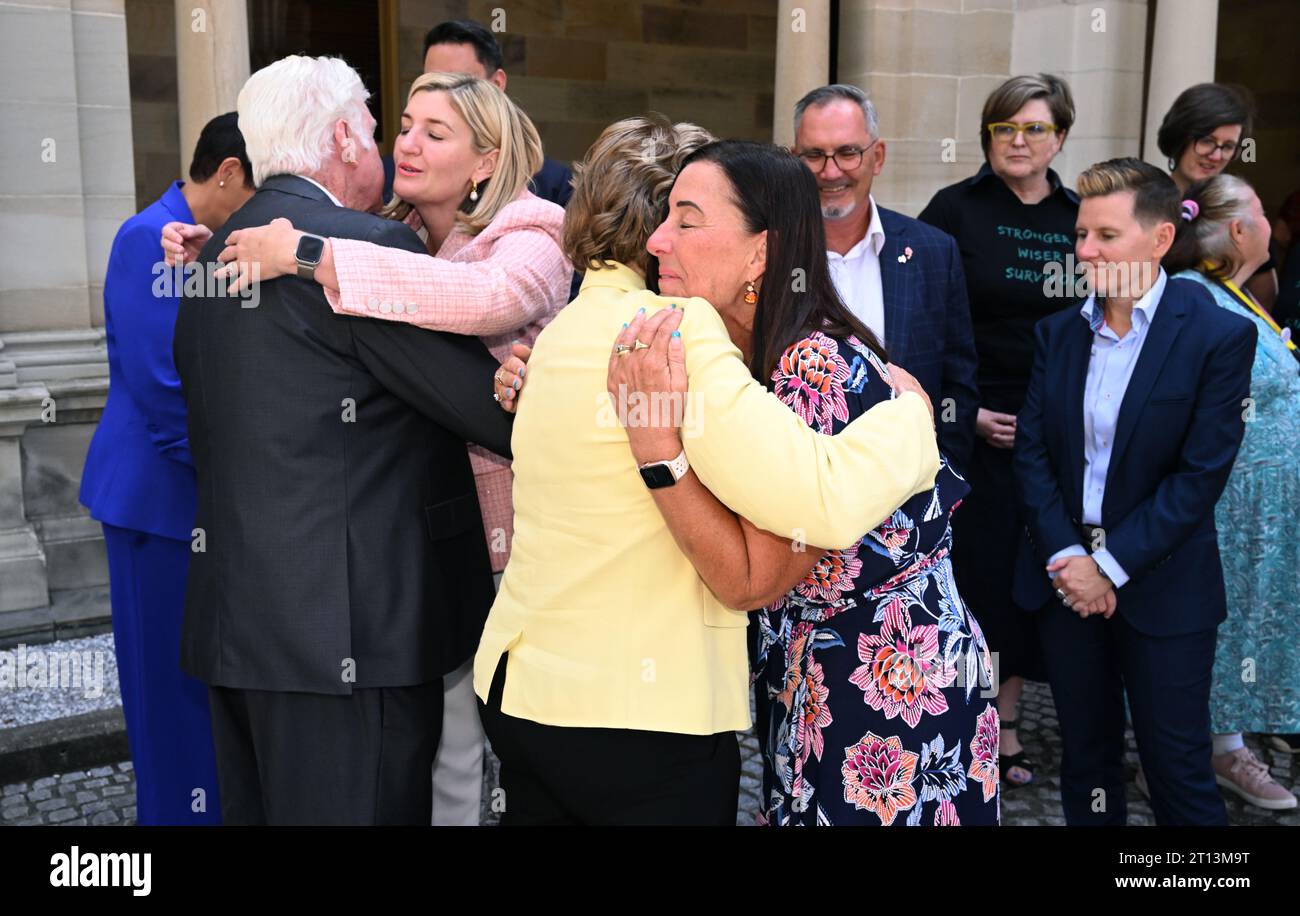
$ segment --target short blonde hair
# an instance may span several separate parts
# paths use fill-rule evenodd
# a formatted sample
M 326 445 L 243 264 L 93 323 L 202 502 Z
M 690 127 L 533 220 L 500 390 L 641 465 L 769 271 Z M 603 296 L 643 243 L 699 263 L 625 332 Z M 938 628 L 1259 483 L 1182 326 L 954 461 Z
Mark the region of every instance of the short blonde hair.
M 566 208 L 563 233 L 564 252 L 578 270 L 608 268 L 613 261 L 644 269 L 648 261 L 646 242 L 665 217 L 668 194 L 684 159 L 695 150 L 714 139 L 707 131 L 691 123 L 673 123 L 660 114 L 624 119 L 607 126 L 581 161 L 574 166 L 574 192 Z
M 1099 197 L 1127 191 L 1134 191 L 1134 216 L 1145 226 L 1149 227 L 1159 222 L 1168 222 L 1177 226 L 1181 196 L 1176 185 L 1169 176 L 1153 165 L 1133 157 L 1122 157 L 1094 164 L 1081 173 L 1077 181 L 1077 189 L 1081 198 Z
M 495 170 L 490 178 L 480 183 L 478 201 L 465 200 L 456 215 L 457 225 L 474 236 L 488 226 L 504 206 L 516 198 L 543 164 L 543 149 L 539 135 L 531 119 L 491 82 L 462 74 L 442 73 L 426 73 L 414 81 L 408 94 L 408 100 L 420 92 L 442 91 L 446 93 L 450 103 L 469 126 L 473 147 L 480 155 L 499 149 Z M 395 197 L 381 213 L 389 218 L 404 219 L 412 209 L 410 204 Z

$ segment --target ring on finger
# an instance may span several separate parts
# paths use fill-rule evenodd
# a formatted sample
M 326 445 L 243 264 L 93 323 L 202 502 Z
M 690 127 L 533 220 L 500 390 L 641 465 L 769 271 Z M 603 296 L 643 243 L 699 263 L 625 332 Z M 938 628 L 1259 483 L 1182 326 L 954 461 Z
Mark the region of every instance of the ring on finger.
M 645 343 L 638 339 L 636 339 L 634 347 L 636 350 L 649 349 L 650 345 Z

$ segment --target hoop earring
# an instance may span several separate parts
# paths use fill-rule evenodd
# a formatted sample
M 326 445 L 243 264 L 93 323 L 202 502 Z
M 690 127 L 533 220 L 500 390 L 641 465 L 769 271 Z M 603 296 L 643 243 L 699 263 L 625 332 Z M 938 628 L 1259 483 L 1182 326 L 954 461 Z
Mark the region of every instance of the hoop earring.
M 468 198 L 473 202 L 477 202 L 479 198 L 478 189 L 478 181 L 472 181 L 472 188 Z
M 743 297 L 743 301 L 749 305 L 756 304 L 758 296 L 752 281 L 746 281 L 746 291 Z

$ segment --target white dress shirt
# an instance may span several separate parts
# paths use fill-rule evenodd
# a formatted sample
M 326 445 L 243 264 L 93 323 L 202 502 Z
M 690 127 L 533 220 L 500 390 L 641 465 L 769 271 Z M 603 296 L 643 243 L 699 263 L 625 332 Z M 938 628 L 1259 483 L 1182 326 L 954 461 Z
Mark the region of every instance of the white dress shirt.
M 336 206 L 343 206 L 340 200 L 322 184 L 306 175 L 299 174 L 296 176 L 311 183 L 321 189 Z
M 868 196 L 872 217 L 865 236 L 843 255 L 833 251 L 827 252 L 831 276 L 838 293 L 850 311 L 872 331 L 882 343 L 886 340 L 885 316 L 879 256 L 885 241 L 885 235 L 874 197 Z
M 1083 405 L 1084 427 L 1084 454 L 1082 523 L 1094 527 L 1101 525 L 1105 487 L 1121 405 L 1167 283 L 1167 273 L 1160 267 L 1156 281 L 1148 291 L 1134 303 L 1131 330 L 1121 339 L 1105 322 L 1102 310 L 1091 295 L 1082 305 L 1081 314 L 1088 321 L 1093 337 L 1085 384 Z M 1118 589 L 1130 578 L 1111 553 L 1103 547 L 1090 554 Z M 1076 544 L 1059 551 L 1049 559 L 1049 564 L 1062 557 L 1088 555 L 1082 544 Z

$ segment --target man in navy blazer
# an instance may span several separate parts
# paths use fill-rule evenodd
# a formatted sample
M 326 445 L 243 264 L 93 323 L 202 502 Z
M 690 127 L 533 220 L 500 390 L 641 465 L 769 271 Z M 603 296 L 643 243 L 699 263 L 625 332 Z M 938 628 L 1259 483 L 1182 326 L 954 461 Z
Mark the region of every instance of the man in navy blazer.
M 218 227 L 253 195 L 252 174 L 234 111 L 210 120 L 199 136 L 187 182 L 173 182 L 159 199 L 124 223 L 114 239 L 106 272 L 104 298 L 110 381 L 108 399 L 87 454 L 79 499 L 103 525 L 110 576 L 113 632 L 124 714 L 137 783 L 137 820 L 141 825 L 221 823 L 207 688 L 180 671 L 180 633 L 196 503 L 195 473 L 189 446 L 186 409 L 172 355 L 173 331 L 186 273 L 164 269 L 160 238 L 163 226 L 172 220 Z
M 1126 817 L 1123 759 L 1126 691 L 1140 757 L 1158 824 L 1224 825 L 1228 821 L 1211 766 L 1209 696 L 1217 627 L 1227 614 L 1214 513 L 1242 440 L 1256 336 L 1253 324 L 1224 310 L 1198 285 L 1168 278 L 1159 267 L 1181 217 L 1178 189 L 1163 172 L 1134 158 L 1097 164 L 1081 175 L 1076 254 L 1096 295 L 1038 322 L 1035 359 L 1027 399 L 1019 416 L 1014 458 L 1017 487 L 1028 525 L 1019 553 L 1012 597 L 1023 607 L 1040 612 L 1040 633 L 1063 739 L 1062 801 L 1068 824 L 1123 825 Z
M 829 265 L 837 289 L 848 308 L 879 337 L 893 362 L 915 376 L 934 404 L 940 449 L 957 469 L 963 468 L 972 450 L 979 397 L 976 381 L 977 362 L 964 274 L 958 246 L 951 236 L 920 221 L 878 206 L 871 195 L 872 180 L 883 168 L 886 153 L 874 107 L 860 88 L 839 83 L 812 90 L 794 106 L 795 152 L 816 176 L 827 239 Z

